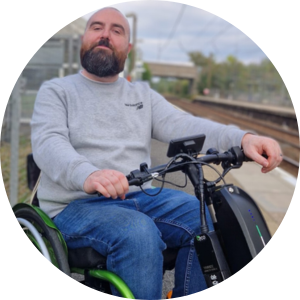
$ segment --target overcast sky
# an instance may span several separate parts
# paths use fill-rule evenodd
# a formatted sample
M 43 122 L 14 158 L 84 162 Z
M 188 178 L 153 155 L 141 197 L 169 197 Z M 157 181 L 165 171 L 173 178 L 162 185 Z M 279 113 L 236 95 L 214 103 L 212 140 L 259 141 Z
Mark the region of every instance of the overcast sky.
M 140 50 L 144 61 L 188 62 L 189 58 L 188 53 L 192 51 L 200 51 L 206 55 L 212 52 L 218 61 L 223 60 L 229 55 L 234 55 L 240 60 L 246 63 L 255 62 L 259 62 L 266 57 L 263 51 L 249 38 L 237 28 L 221 18 L 203 10 L 192 6 L 172 2 L 152 1 L 135 1 L 112 5 L 125 14 L 131 13 L 135 13 L 137 17 L 137 36 L 138 42 L 137 46 Z M 87 18 L 92 14 L 89 14 L 83 17 Z M 129 18 L 130 25 L 133 18 Z

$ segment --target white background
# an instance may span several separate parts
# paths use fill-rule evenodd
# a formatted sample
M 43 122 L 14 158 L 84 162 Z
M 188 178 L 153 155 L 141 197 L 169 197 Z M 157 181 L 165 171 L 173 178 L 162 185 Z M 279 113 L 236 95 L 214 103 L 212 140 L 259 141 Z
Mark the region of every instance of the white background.
M 299 35 L 300 22 L 298 14 L 297 1 L 263 1 L 213 0 L 199 1 L 175 1 L 198 7 L 208 11 L 230 22 L 250 37 L 266 54 L 276 67 L 287 87 L 297 113 L 299 113 Z M 42 45 L 57 31 L 74 20 L 94 10 L 118 2 L 108 1 L 21 1 L 2 1 L 1 8 L 1 97 L 0 119 L 3 119 L 4 111 L 11 92 L 18 77 L 29 60 Z M 81 299 L 90 297 L 110 299 L 112 296 L 101 294 L 85 287 L 70 279 L 50 265 L 33 247 L 22 232 L 12 213 L 4 188 L 3 180 L 0 180 L 1 204 L 0 214 L 1 246 L 0 250 L 1 286 L 0 295 L 2 299 L 49 299 L 66 297 L 68 299 Z M 219 297 L 225 299 L 262 299 L 266 297 L 274 299 L 288 298 L 293 299 L 297 298 L 299 282 L 299 257 L 300 253 L 299 240 L 299 184 L 282 224 L 265 250 L 252 262 L 237 274 L 218 286 L 195 295 L 190 295 L 188 299 L 215 299 Z

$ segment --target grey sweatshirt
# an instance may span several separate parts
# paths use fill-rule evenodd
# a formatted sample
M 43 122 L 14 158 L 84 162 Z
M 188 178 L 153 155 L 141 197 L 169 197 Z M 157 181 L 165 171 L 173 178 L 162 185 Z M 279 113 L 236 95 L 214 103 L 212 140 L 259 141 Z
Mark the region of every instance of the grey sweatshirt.
M 54 79 L 43 84 L 38 93 L 35 104 L 32 120 L 32 149 L 34 158 L 42 173 L 38 194 L 41 208 L 52 218 L 63 210 L 72 200 L 96 196 L 86 194 L 83 190 L 83 185 L 87 177 L 92 173 L 101 169 L 111 169 L 120 171 L 126 175 L 131 171 L 139 168 L 140 163 L 145 162 L 150 166 L 150 146 L 151 138 L 167 143 L 172 139 L 202 133 L 206 135 L 203 152 L 212 146 L 223 152 L 233 146 L 240 145 L 244 132 L 233 126 L 226 126 L 204 119 L 196 117 L 176 109 L 145 83 L 131 83 L 121 77 L 115 83 L 101 83 L 89 80 L 80 73 L 58 79 Z M 129 191 L 136 191 L 138 187 L 131 187 Z

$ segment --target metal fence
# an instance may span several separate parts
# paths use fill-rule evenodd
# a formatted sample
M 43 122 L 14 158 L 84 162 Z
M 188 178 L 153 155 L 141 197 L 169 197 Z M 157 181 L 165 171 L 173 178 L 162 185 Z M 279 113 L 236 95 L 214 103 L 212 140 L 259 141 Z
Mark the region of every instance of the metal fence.
M 79 35 L 70 34 L 55 36 L 48 40 L 35 54 L 24 69 L 16 83 L 7 105 L 3 121 L 1 133 L 1 168 L 6 191 L 9 199 L 12 206 L 19 202 L 27 202 L 30 198 L 30 191 L 27 186 L 26 157 L 31 152 L 30 133 L 30 122 L 37 92 L 43 82 L 55 77 L 61 77 L 78 72 L 80 67 L 79 58 L 79 52 L 81 44 L 81 40 Z

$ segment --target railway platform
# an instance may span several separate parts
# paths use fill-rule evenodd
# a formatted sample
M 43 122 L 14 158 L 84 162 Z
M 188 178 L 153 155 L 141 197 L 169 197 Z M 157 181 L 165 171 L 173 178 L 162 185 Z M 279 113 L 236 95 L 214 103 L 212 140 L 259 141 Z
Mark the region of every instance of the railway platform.
M 296 119 L 296 115 L 295 111 L 293 107 L 288 107 L 276 106 L 269 104 L 265 104 L 252 102 L 240 101 L 228 99 L 218 99 L 210 97 L 197 95 L 199 96 L 194 97 L 194 101 L 196 102 L 205 103 L 212 105 L 220 106 L 225 107 L 229 107 L 230 109 L 234 108 L 256 111 L 263 112 L 275 115 L 282 116 L 294 119 Z
M 271 235 L 273 235 L 282 221 L 287 211 L 293 196 L 296 185 L 296 178 L 279 167 L 272 171 L 266 174 L 261 173 L 259 165 L 253 162 L 248 163 L 244 163 L 242 167 L 243 168 L 232 170 L 229 175 L 228 181 L 231 179 L 234 184 L 240 187 L 248 193 L 255 201 L 260 208 L 268 225 Z

